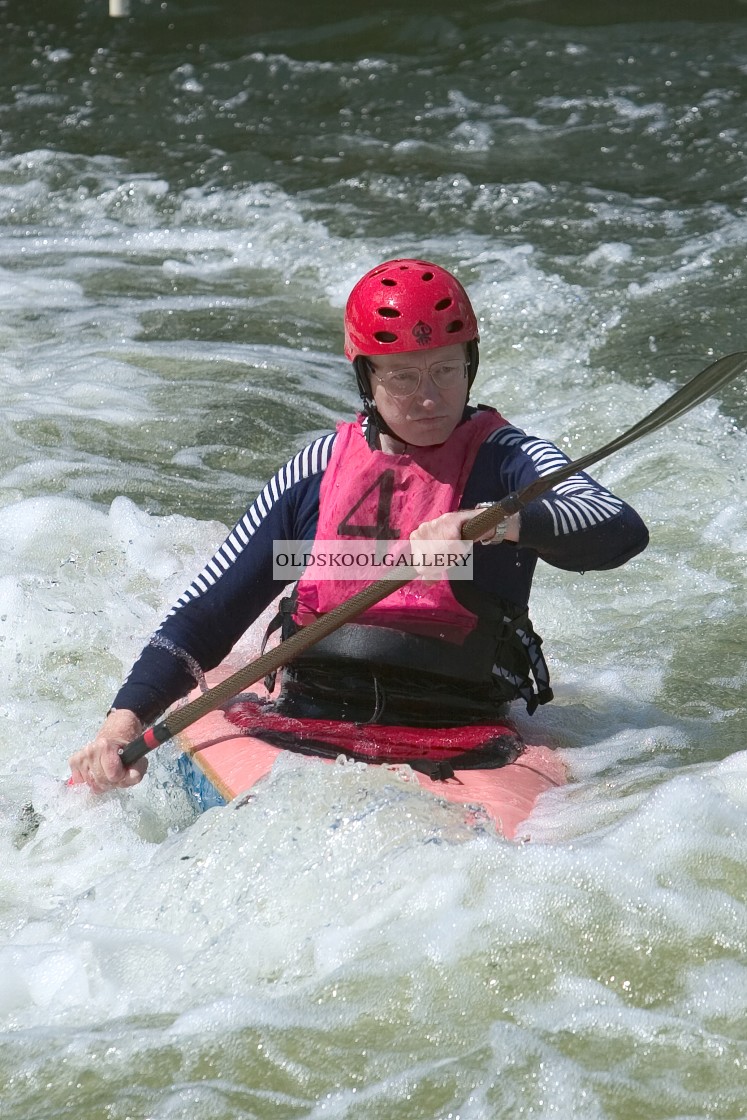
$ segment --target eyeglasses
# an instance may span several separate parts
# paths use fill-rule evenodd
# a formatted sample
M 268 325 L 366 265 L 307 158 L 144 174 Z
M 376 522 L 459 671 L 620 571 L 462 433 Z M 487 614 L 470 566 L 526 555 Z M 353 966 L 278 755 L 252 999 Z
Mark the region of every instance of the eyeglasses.
M 403 367 L 382 373 L 373 370 L 373 374 L 382 385 L 389 396 L 399 399 L 410 397 L 416 393 L 420 385 L 424 373 L 429 375 L 439 390 L 447 390 L 455 387 L 467 374 L 468 363 L 462 359 L 435 362 L 424 370 L 418 367 Z

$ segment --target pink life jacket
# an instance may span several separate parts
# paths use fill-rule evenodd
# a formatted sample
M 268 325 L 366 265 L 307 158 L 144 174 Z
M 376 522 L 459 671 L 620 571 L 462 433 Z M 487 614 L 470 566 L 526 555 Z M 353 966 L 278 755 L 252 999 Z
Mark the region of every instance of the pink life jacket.
M 457 510 L 479 449 L 489 434 L 509 423 L 493 409 L 482 408 L 460 424 L 443 445 L 411 448 L 406 454 L 391 454 L 368 447 L 360 421 L 339 424 L 332 454 L 321 483 L 320 504 L 316 541 L 351 540 L 406 540 L 416 527 L 445 513 Z M 357 617 L 356 623 L 387 627 L 461 643 L 477 624 L 476 615 L 458 602 L 445 573 L 437 582 L 412 581 Z M 294 621 L 301 626 L 307 625 L 319 615 L 329 611 L 361 589 L 361 582 L 349 580 L 316 580 L 308 569 L 297 585 Z

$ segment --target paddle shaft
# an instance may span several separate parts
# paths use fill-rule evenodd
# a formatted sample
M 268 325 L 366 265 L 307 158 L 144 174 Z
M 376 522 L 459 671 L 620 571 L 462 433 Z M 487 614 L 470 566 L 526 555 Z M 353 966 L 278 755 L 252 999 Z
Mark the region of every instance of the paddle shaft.
M 366 587 L 233 674 L 194 700 L 173 711 L 120 751 L 123 765 L 129 766 L 240 692 L 286 664 L 301 653 L 409 582 L 412 576 L 398 579 L 382 579 Z M 644 436 L 671 422 L 709 397 L 720 388 L 747 369 L 747 352 L 738 352 L 720 359 L 703 370 L 635 425 L 599 449 L 570 462 L 565 466 L 539 478 L 521 490 L 484 509 L 462 526 L 462 539 L 475 540 L 561 482 Z

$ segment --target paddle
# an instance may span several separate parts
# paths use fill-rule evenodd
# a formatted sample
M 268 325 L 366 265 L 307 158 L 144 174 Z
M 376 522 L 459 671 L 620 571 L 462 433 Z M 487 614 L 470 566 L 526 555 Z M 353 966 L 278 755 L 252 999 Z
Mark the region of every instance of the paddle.
M 199 697 L 171 713 L 120 751 L 123 764 L 129 766 L 162 743 L 167 741 L 247 687 L 256 683 L 347 622 L 409 582 L 412 576 L 398 579 L 382 579 L 368 586 L 235 673 Z M 649 433 L 671 422 L 709 397 L 720 388 L 747 369 L 747 352 L 739 352 L 720 359 L 706 368 L 635 425 L 602 447 L 533 482 L 521 490 L 486 508 L 465 523 L 462 529 L 463 540 L 474 540 L 559 483 Z

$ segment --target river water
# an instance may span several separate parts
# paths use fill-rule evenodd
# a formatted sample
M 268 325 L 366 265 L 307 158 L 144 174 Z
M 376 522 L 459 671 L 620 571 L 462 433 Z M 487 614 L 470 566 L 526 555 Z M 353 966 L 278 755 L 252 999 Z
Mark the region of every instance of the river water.
M 392 255 L 425 255 L 457 270 L 480 311 L 483 359 L 476 396 L 579 456 L 624 430 L 719 355 L 747 348 L 747 117 L 747 10 L 738 3 L 459 3 L 260 5 L 134 3 L 131 20 L 109 21 L 104 2 L 3 3 L 0 83 L 0 1015 L 0 1114 L 9 1120 L 275 1120 L 499 1120 L 505 1117 L 672 1120 L 747 1117 L 747 732 L 745 619 L 747 381 L 737 382 L 680 421 L 600 464 L 596 475 L 637 507 L 651 526 L 651 548 L 621 570 L 578 576 L 539 566 L 533 614 L 549 655 L 558 699 L 521 728 L 561 748 L 573 781 L 542 804 L 516 844 L 464 825 L 458 810 L 381 771 L 285 759 L 251 803 L 194 817 L 176 783 L 172 748 L 161 748 L 140 788 L 98 799 L 64 788 L 67 755 L 93 733 L 143 640 L 278 464 L 356 404 L 340 341 L 346 291 L 365 269 Z M 23 829 L 27 803 L 42 817 L 35 836 Z

